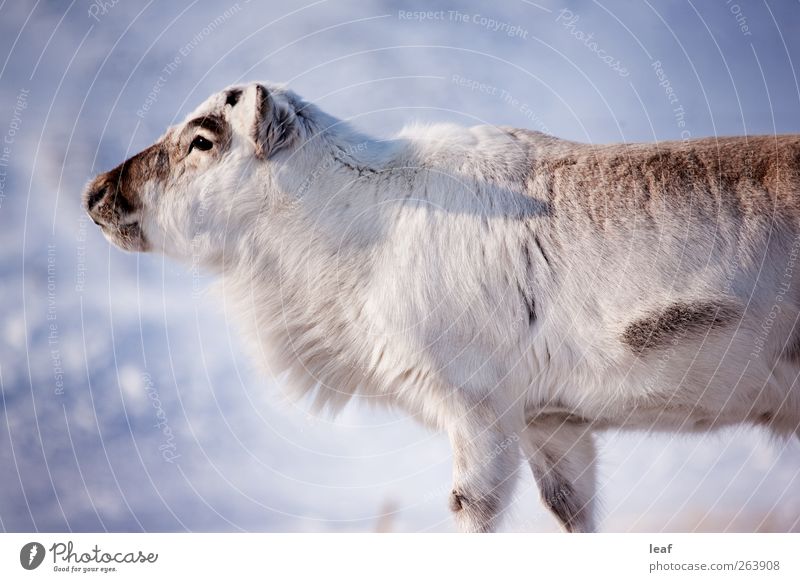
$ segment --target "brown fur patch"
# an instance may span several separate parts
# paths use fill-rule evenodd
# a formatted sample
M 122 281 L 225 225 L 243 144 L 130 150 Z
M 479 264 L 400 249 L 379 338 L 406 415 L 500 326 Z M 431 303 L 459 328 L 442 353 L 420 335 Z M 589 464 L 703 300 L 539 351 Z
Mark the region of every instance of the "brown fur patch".
M 794 135 L 707 138 L 678 142 L 588 145 L 536 134 L 531 149 L 531 195 L 549 200 L 555 213 L 567 215 L 571 223 L 603 231 L 608 234 L 615 229 L 628 227 L 632 219 L 666 221 L 692 217 L 715 222 L 729 219 L 746 228 L 766 216 L 780 215 L 795 222 L 800 220 L 800 136 Z M 525 132 L 515 132 L 518 139 L 526 139 Z
M 694 302 L 690 303 L 675 303 L 659 311 L 651 313 L 629 324 L 620 339 L 639 355 L 649 350 L 665 347 L 670 341 L 692 335 L 696 336 L 704 334 L 711 330 L 723 327 L 733 322 L 741 316 L 740 311 L 729 304 L 710 302 Z

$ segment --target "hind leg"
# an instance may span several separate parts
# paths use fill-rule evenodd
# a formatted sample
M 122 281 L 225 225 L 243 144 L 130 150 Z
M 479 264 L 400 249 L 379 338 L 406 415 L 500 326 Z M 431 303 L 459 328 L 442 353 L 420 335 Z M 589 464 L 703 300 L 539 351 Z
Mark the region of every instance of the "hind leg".
M 549 415 L 535 418 L 525 429 L 521 445 L 538 485 L 542 501 L 568 532 L 592 532 L 595 528 L 596 466 L 596 451 L 590 428 L 584 423 L 569 422 L 564 415 Z

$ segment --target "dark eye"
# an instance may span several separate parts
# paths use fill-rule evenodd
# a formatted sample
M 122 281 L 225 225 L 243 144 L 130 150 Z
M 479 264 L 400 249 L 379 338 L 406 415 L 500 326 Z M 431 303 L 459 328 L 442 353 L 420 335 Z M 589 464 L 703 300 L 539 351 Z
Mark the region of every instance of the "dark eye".
M 190 145 L 188 153 L 190 153 L 195 148 L 201 151 L 208 151 L 213 147 L 213 143 L 209 140 L 203 137 L 198 135 L 193 140 Z

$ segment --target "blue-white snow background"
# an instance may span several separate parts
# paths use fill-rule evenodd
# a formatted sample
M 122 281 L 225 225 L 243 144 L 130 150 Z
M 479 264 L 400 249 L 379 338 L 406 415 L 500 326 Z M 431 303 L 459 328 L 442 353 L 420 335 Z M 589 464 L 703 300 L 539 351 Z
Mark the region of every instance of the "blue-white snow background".
M 203 292 L 210 281 L 158 256 L 130 256 L 110 247 L 79 209 L 80 192 L 87 180 L 149 144 L 209 94 L 231 83 L 260 79 L 286 81 L 304 97 L 378 135 L 389 135 L 409 119 L 517 125 L 589 142 L 655 140 L 693 136 L 800 132 L 800 94 L 795 66 L 800 66 L 800 3 L 715 2 L 535 4 L 512 0 L 502 3 L 385 3 L 330 0 L 292 6 L 285 2 L 96 2 L 3 2 L 0 6 L 0 149 L 0 290 L 0 528 L 10 531 L 175 530 L 341 531 L 347 530 L 452 531 L 446 507 L 451 455 L 444 435 L 428 432 L 397 413 L 372 411 L 353 403 L 339 419 L 310 419 L 302 407 L 286 402 L 274 380 L 256 375 L 226 319 L 222 302 Z M 705 437 L 612 434 L 602 439 L 600 472 L 604 530 L 797 530 L 800 516 L 800 445 L 773 442 L 757 431 L 743 428 Z M 554 521 L 540 508 L 530 475 L 524 470 L 506 530 L 555 530 Z M 400 11 L 445 9 L 444 19 L 423 22 L 402 17 Z M 521 28 L 516 36 L 490 29 L 476 14 Z M 653 62 L 659 61 L 677 100 L 672 104 Z M 453 79 L 477 80 L 497 90 L 472 90 Z M 157 427 L 159 408 L 171 437 Z M 600 60 L 605 54 L 620 62 L 616 69 Z M 178 458 L 165 461 L 164 447 Z

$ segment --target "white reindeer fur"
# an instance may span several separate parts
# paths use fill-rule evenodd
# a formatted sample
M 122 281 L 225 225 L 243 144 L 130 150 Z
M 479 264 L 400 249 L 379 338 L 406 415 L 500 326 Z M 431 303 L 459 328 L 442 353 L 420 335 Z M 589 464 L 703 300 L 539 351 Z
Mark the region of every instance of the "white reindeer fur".
M 766 217 L 762 231 L 724 216 L 705 222 L 655 211 L 655 225 L 621 213 L 599 229 L 564 210 L 571 204 L 546 199 L 551 177 L 530 171 L 534 161 L 603 151 L 539 134 L 491 127 L 409 126 L 393 139 L 380 141 L 361 134 L 281 87 L 267 85 L 270 117 L 259 122 L 256 85 L 248 85 L 235 105 L 226 105 L 226 91 L 210 97 L 186 121 L 219 112 L 233 128 L 227 152 L 193 152 L 172 169 L 167 181 L 150 180 L 137 189 L 143 203 L 135 216 L 151 248 L 216 270 L 258 354 L 273 376 L 287 370 L 286 385 L 299 394 L 313 393 L 317 407 L 338 410 L 353 397 L 400 406 L 427 424 L 449 432 L 454 452 L 453 510 L 464 531 L 494 530 L 509 497 L 519 459 L 528 458 L 544 499 L 570 531 L 594 529 L 595 468 L 592 430 L 612 427 L 698 431 L 769 416 L 769 426 L 783 435 L 798 430 L 800 396 L 794 383 L 800 367 L 779 356 L 794 332 L 800 295 L 789 293 L 756 358 L 752 354 L 783 278 L 788 254 L 797 250 L 796 232 L 770 227 Z M 699 335 L 676 336 L 667 348 L 635 353 L 619 339 L 631 322 L 674 302 L 710 300 L 742 307 L 734 324 Z M 258 132 L 269 142 L 278 123 L 292 127 L 284 145 L 259 155 Z M 172 129 L 158 142 L 182 152 L 184 125 Z M 536 235 L 544 251 L 523 253 Z M 579 198 L 583 193 L 566 185 L 560 189 Z

